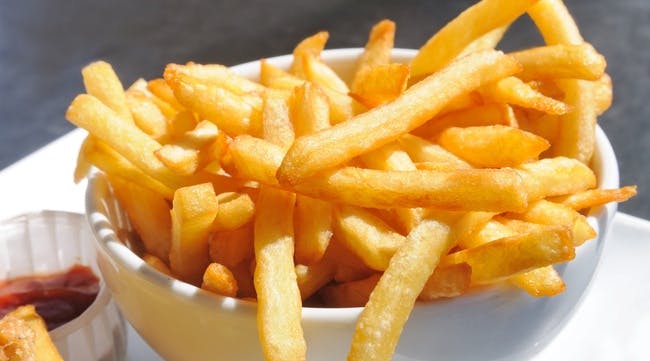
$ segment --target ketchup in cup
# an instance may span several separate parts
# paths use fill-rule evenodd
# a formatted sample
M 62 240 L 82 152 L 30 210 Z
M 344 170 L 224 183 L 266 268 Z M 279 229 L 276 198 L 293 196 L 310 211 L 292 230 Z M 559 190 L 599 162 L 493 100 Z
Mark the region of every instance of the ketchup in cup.
M 22 305 L 33 304 L 38 314 L 45 320 L 48 330 L 52 330 L 59 326 L 68 322 L 82 314 L 94 301 L 99 291 L 99 280 L 89 267 L 81 265 L 75 265 L 66 271 L 54 274 L 26 276 L 8 280 L 0 280 L 0 318 Z

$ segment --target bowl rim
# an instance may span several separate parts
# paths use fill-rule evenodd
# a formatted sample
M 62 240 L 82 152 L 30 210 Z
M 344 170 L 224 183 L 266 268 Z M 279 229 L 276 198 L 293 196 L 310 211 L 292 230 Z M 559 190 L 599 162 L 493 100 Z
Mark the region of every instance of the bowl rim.
M 98 247 L 103 253 L 108 254 L 111 260 L 116 261 L 131 271 L 137 273 L 147 281 L 161 287 L 170 288 L 172 292 L 197 302 L 212 305 L 219 304 L 224 308 L 246 311 L 257 310 L 256 302 L 215 294 L 157 271 L 119 240 L 114 231 L 105 227 L 110 223 L 102 214 L 94 209 L 96 189 L 98 182 L 106 182 L 101 173 L 95 169 L 89 176 L 85 197 L 86 215 Z M 600 126 L 596 124 L 595 135 L 596 150 L 590 166 L 593 170 L 593 163 L 598 162 L 600 166 L 596 172 L 598 184 L 596 188 L 615 188 L 619 186 L 619 170 L 617 160 L 611 144 L 605 133 Z M 360 307 L 327 308 L 323 307 L 306 307 L 302 306 L 302 321 L 354 322 L 364 308 Z M 322 57 L 325 62 L 348 61 L 352 57 L 356 58 L 365 48 L 338 48 L 323 50 Z M 609 222 L 618 208 L 615 202 L 590 210 L 588 218 L 593 218 L 602 215 L 609 216 Z M 477 292 L 471 292 L 460 297 L 467 301 L 484 298 L 492 292 L 498 292 L 499 285 L 495 285 L 495 291 L 490 291 L 488 286 Z M 232 71 L 241 75 L 252 67 L 259 69 L 260 59 L 242 63 L 229 67 Z M 407 60 L 417 53 L 416 49 L 394 48 L 391 53 L 393 58 Z M 293 54 L 286 54 L 263 59 L 266 61 L 278 64 L 290 62 Z M 416 303 L 415 308 L 437 303 L 433 302 L 428 304 Z M 604 172 L 606 165 L 608 172 Z M 600 261 L 602 252 L 598 256 Z M 439 302 L 447 302 L 446 299 Z

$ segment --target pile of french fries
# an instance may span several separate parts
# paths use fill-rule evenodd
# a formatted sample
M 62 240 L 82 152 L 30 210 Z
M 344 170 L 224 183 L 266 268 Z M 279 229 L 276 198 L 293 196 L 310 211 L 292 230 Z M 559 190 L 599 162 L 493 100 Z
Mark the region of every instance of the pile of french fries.
M 604 57 L 583 39 L 562 0 L 483 0 L 468 8 L 429 39 L 408 65 L 391 62 L 395 24 L 385 19 L 374 26 L 351 79 L 343 79 L 320 58 L 329 34 L 321 31 L 296 45 L 290 69 L 281 69 L 262 59 L 259 81 L 243 78 L 220 64 L 168 64 L 161 79 L 138 80 L 125 91 L 109 63 L 91 63 L 82 72 L 87 94 L 78 95 L 65 115 L 74 124 L 90 132 L 80 150 L 75 178 L 82 179 L 92 165 L 106 173 L 116 194 L 143 242 L 143 259 L 161 272 L 218 294 L 252 300 L 258 303 L 258 329 L 264 355 L 269 360 L 305 360 L 306 346 L 301 327 L 302 304 L 324 307 L 365 307 L 358 320 L 348 360 L 390 360 L 415 301 L 460 296 L 475 286 L 507 282 L 536 297 L 557 295 L 566 287 L 552 265 L 573 260 L 576 247 L 597 236 L 582 212 L 606 203 L 623 201 L 636 194 L 635 186 L 596 190 L 597 178 L 588 165 L 594 151 L 596 118 L 610 106 L 612 93 Z M 511 22 L 528 12 L 544 37 L 546 45 L 505 54 L 495 48 Z

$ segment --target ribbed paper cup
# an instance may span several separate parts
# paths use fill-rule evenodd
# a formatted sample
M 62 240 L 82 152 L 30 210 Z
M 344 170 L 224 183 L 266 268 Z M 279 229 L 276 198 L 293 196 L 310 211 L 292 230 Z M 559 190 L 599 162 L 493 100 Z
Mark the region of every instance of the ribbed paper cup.
M 100 290 L 94 302 L 78 317 L 50 332 L 52 338 L 63 358 L 67 361 L 87 361 L 91 360 L 114 361 L 123 360 L 126 352 L 126 332 L 124 320 L 112 301 L 111 296 L 102 279 L 96 261 L 96 252 L 92 234 L 83 215 L 73 213 L 54 211 L 43 211 L 22 215 L 0 222 L 0 279 L 10 279 L 23 276 L 57 273 L 65 271 L 76 264 L 89 266 L 100 279 Z

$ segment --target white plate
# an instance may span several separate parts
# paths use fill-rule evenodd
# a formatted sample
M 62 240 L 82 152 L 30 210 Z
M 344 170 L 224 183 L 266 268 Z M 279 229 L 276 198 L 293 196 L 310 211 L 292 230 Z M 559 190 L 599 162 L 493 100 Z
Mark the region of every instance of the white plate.
M 646 261 L 650 253 L 650 222 L 620 213 L 616 216 L 610 235 L 611 239 L 606 242 L 602 263 L 589 295 L 565 329 L 534 361 L 557 360 L 650 360 L 650 352 L 643 341 L 650 340 L 650 262 Z M 0 209 L 0 219 L 32 210 L 49 209 L 83 212 L 83 203 L 85 184 L 73 185 L 72 174 L 75 164 L 77 151 L 86 132 L 75 130 L 42 148 L 31 155 L 0 172 L 0 197 L 3 205 Z M 129 342 L 127 360 L 152 361 L 161 360 L 140 338 L 133 330 L 129 328 Z

